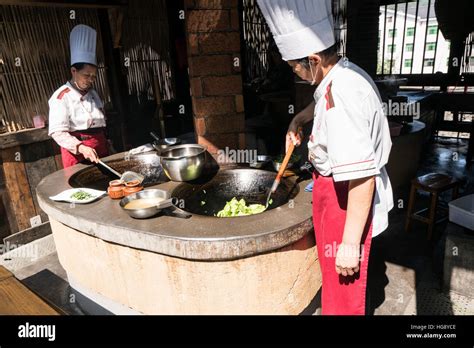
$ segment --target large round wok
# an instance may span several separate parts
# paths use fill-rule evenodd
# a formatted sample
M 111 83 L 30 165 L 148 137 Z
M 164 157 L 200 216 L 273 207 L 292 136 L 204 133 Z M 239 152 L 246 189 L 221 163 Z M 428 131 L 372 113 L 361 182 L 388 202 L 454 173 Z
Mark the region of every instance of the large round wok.
M 276 176 L 276 173 L 268 171 L 252 169 L 232 169 L 219 171 L 215 176 L 206 183 L 198 184 L 184 183 L 175 188 L 172 193 L 172 197 L 178 198 L 181 204 L 179 207 L 186 211 L 200 215 L 215 216 L 217 212 L 224 208 L 225 204 L 234 197 L 238 199 L 245 199 L 248 204 L 261 204 L 265 205 L 268 192 L 271 187 Z M 282 179 L 282 180 L 276 192 L 272 196 L 272 203 L 267 209 L 273 209 L 287 203 L 297 195 L 299 189 L 295 179 Z

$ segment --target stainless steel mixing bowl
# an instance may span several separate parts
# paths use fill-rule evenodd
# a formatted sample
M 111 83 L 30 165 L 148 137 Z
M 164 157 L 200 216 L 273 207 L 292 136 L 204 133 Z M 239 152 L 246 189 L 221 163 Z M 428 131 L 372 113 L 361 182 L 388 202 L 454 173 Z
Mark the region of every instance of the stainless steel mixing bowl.
M 180 182 L 196 180 L 202 173 L 206 160 L 206 147 L 196 144 L 185 144 L 183 145 L 173 146 L 168 149 L 161 151 L 160 156 L 163 169 L 166 175 L 171 180 Z

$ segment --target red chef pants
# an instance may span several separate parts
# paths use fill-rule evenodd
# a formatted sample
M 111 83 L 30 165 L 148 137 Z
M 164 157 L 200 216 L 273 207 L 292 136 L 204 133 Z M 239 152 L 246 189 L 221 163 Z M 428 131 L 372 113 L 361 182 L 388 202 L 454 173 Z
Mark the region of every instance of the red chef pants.
M 346 218 L 349 181 L 335 182 L 332 176 L 325 177 L 316 173 L 313 176 L 314 180 L 313 193 L 313 220 L 318 253 L 322 276 L 322 315 L 365 315 L 367 278 L 368 265 L 372 235 L 372 208 L 361 240 L 361 258 L 360 271 L 352 276 L 345 277 L 336 273 L 335 265 L 336 251 L 342 240 Z
M 108 156 L 107 139 L 106 140 L 105 130 L 102 128 L 94 128 L 86 131 L 80 131 L 70 132 L 71 135 L 81 140 L 82 144 L 86 146 L 94 148 L 98 154 L 99 158 Z M 74 155 L 66 149 L 61 147 L 61 151 L 63 167 L 66 168 L 72 166 L 85 160 L 84 156 L 81 154 Z

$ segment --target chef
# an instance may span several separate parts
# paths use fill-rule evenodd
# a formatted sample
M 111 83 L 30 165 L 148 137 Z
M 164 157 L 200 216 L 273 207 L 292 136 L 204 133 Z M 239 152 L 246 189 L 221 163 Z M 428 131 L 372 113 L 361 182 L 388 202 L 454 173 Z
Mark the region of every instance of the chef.
M 105 133 L 106 120 L 104 114 L 102 101 L 92 86 L 97 76 L 96 43 L 96 31 L 91 27 L 84 25 L 77 25 L 72 30 L 70 34 L 71 66 L 71 80 L 55 91 L 49 101 L 49 134 L 61 148 L 63 167 L 66 168 L 86 160 L 97 163 L 100 157 L 108 156 L 107 140 Z
M 331 0 L 257 0 L 282 55 L 297 75 L 317 86 L 313 102 L 292 120 L 287 136 L 287 145 L 291 140 L 297 147 L 301 142 L 302 136 L 296 130 L 313 120 L 313 128 L 308 144 L 310 161 L 315 168 L 313 192 L 313 221 L 322 276 L 322 315 L 365 315 L 366 309 L 367 270 L 372 239 L 388 227 L 388 213 L 393 207 L 392 189 L 385 169 L 391 148 L 391 141 L 388 124 L 377 88 L 368 74 L 347 59 L 338 57 L 334 38 Z

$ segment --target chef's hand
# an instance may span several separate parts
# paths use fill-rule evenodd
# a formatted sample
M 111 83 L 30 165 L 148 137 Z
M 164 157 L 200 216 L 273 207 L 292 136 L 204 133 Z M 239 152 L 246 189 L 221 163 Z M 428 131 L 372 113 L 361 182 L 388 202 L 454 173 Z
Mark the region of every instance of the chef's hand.
M 90 147 L 80 144 L 78 148 L 78 152 L 82 154 L 85 158 L 94 163 L 98 163 L 99 159 L 99 157 L 94 149 Z
M 360 260 L 360 245 L 355 244 L 351 244 L 341 243 L 337 251 L 335 263 L 336 268 L 336 272 L 344 276 L 351 276 L 358 272 L 360 268 L 359 266 Z
M 285 149 L 287 153 L 289 147 L 292 142 L 295 146 L 296 147 L 301 145 L 301 141 L 302 137 L 301 133 L 290 131 L 289 131 L 286 136 L 286 140 Z

